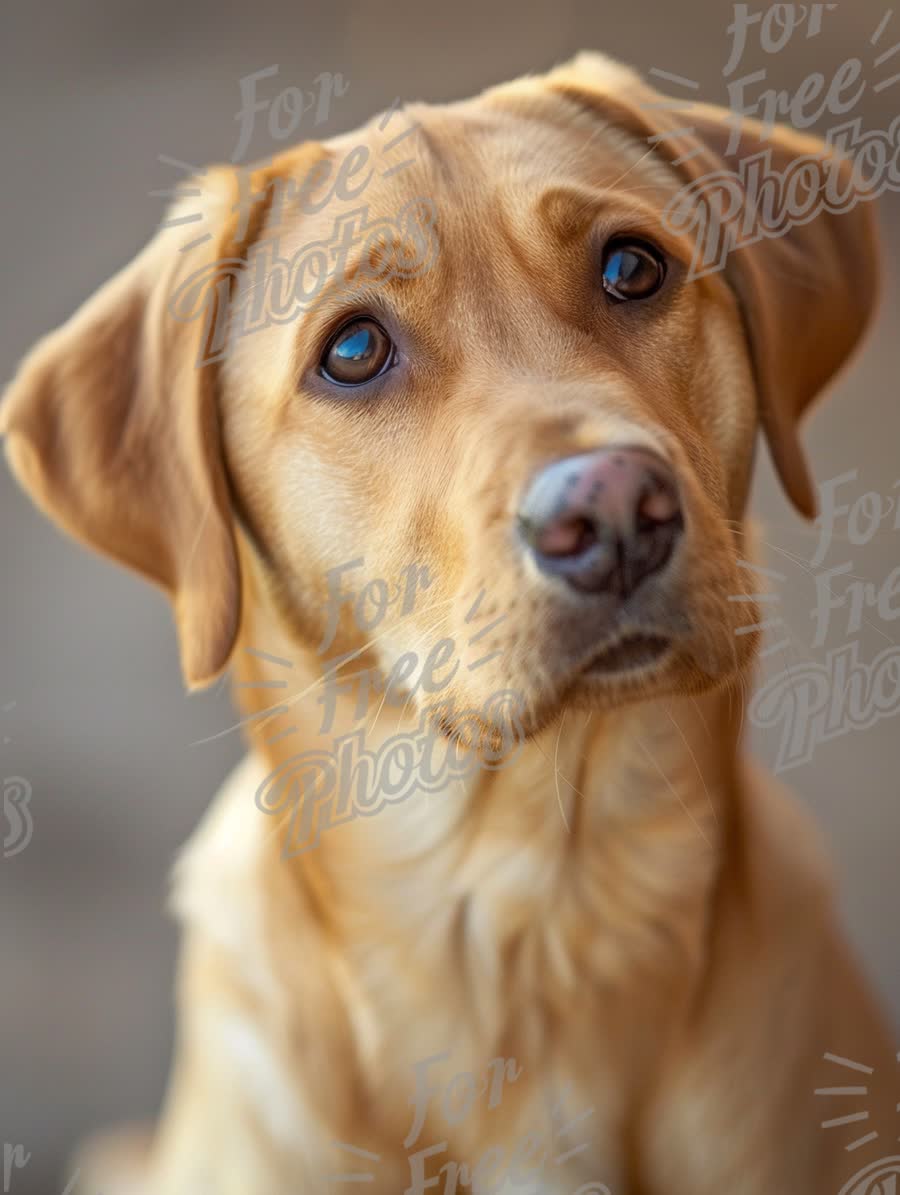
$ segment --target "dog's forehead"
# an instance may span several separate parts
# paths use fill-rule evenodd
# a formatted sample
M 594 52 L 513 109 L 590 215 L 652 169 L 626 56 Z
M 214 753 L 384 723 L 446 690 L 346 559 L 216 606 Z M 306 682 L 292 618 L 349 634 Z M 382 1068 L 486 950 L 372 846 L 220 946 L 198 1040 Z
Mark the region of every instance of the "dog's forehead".
M 677 178 L 644 141 L 572 103 L 564 94 L 542 87 L 536 80 L 532 89 L 512 91 L 497 88 L 473 99 L 442 105 L 418 103 L 388 109 L 357 130 L 322 142 L 318 154 L 327 161 L 315 194 L 328 197 L 313 213 L 304 213 L 304 237 L 326 236 L 335 221 L 356 210 L 373 219 L 392 219 L 414 199 L 426 199 L 440 212 L 444 234 L 452 234 L 451 225 L 464 228 L 468 237 L 502 211 L 507 215 L 528 217 L 546 189 L 572 187 L 572 206 L 578 206 L 585 189 L 594 188 L 623 195 L 639 194 L 639 184 L 655 188 L 661 204 L 679 184 Z
M 293 263 L 324 262 L 322 286 L 289 324 L 279 323 L 280 356 L 288 360 L 291 343 L 310 346 L 334 320 L 354 308 L 394 314 L 405 328 L 431 337 L 452 322 L 461 347 L 466 331 L 473 346 L 490 342 L 495 352 L 514 351 L 513 340 L 535 346 L 550 337 L 592 270 L 589 235 L 606 225 L 605 237 L 625 231 L 652 235 L 666 202 L 681 182 L 644 142 L 560 94 L 535 88 L 493 90 L 475 99 L 444 105 L 411 104 L 380 114 L 357 131 L 300 147 L 285 159 L 281 169 L 299 186 L 300 204 L 280 210 L 279 226 L 270 228 L 284 257 Z M 403 261 L 403 269 L 389 266 L 374 285 L 358 283 L 373 252 L 375 261 Z

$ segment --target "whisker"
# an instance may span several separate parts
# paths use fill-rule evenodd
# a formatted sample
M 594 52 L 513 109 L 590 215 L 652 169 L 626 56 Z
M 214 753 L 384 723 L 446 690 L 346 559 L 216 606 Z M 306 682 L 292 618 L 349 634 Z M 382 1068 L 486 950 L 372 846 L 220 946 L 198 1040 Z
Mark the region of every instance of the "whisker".
M 683 730 L 667 706 L 664 706 L 668 717 L 679 734 L 694 764 L 695 769 L 705 792 L 710 810 L 718 827 L 718 818 L 716 809 L 710 793 L 704 776 L 694 753 Z
M 575 786 L 561 771 L 557 769 L 555 774 L 564 782 L 580 797 L 586 801 L 587 799 L 584 793 Z M 549 764 L 551 764 L 551 759 L 536 740 L 531 744 L 545 760 Z
M 204 745 L 224 737 L 228 734 L 240 729 L 245 725 L 253 721 L 262 720 L 275 717 L 289 709 L 286 704 L 258 711 L 249 715 L 236 724 L 212 735 L 193 741 L 192 746 Z
M 706 732 L 707 737 L 711 737 L 711 732 L 705 717 L 697 699 L 692 695 L 690 699 L 696 710 L 698 716 Z
M 704 146 L 699 146 L 687 153 L 683 154 L 672 160 L 672 166 L 678 166 L 700 155 L 704 152 Z
M 781 582 L 785 582 L 787 578 L 785 574 L 776 571 L 748 561 L 740 558 L 737 562 L 738 567 L 751 571 L 760 573 L 762 575 Z
M 636 739 L 638 745 L 653 765 L 671 792 L 676 798 L 693 824 L 699 834 L 709 848 L 713 849 L 712 844 L 705 833 L 682 796 L 675 788 L 669 778 L 662 770 L 654 757 L 642 740 Z
M 803 559 L 768 541 L 763 541 L 767 547 L 785 556 L 814 580 L 818 579 L 817 573 Z M 876 624 L 862 614 L 861 619 L 869 629 L 878 634 L 894 647 L 894 640 Z M 830 596 L 835 597 L 834 591 L 827 584 L 825 587 Z M 856 579 L 865 580 L 865 578 L 853 578 Z
M 554 767 L 554 778 L 557 800 L 563 822 L 568 833 L 571 834 L 571 829 L 566 818 L 561 797 L 559 782 L 559 773 L 558 762 L 559 750 L 564 722 L 567 711 L 565 708 L 561 714 L 559 730 L 556 742 L 553 765 Z
M 683 137 L 695 133 L 694 126 L 683 126 L 663 133 L 655 134 L 647 138 L 648 143 L 660 143 L 671 138 Z

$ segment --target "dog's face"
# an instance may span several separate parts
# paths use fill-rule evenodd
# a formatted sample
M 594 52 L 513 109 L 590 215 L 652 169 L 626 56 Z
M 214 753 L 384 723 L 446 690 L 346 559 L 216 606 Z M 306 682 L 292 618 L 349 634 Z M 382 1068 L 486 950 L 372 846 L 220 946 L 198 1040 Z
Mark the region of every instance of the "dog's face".
M 214 176 L 213 247 L 185 250 L 171 232 L 161 234 L 138 262 L 25 365 L 6 409 L 15 466 L 43 503 L 71 529 L 161 581 L 175 596 L 188 679 L 203 682 L 225 665 L 235 638 L 240 588 L 233 522 L 238 519 L 282 620 L 297 640 L 314 646 L 323 639 L 332 578 L 351 560 L 394 595 L 412 567 L 427 570 L 428 585 L 415 602 L 388 604 L 375 634 L 345 617 L 336 648 L 370 650 L 387 674 L 410 652 L 424 662 L 442 640 L 442 711 L 485 711 L 501 690 L 519 694 L 526 730 L 535 731 L 570 703 L 596 707 L 669 692 L 697 692 L 743 671 L 757 636 L 739 632 L 756 621 L 753 574 L 742 568 L 741 518 L 761 416 L 789 493 L 808 512 L 811 494 L 794 433 L 796 417 L 851 350 L 873 301 L 874 250 L 867 211 L 857 209 L 736 252 L 724 271 L 689 277 L 696 237 L 676 235 L 661 216 L 681 188 L 717 157 L 728 131 L 721 114 L 704 109 L 688 155 L 649 101 L 655 95 L 618 66 L 589 56 L 540 79 L 530 79 L 445 108 L 416 107 L 324 145 L 304 146 L 259 170 L 253 185 L 268 198 L 239 233 L 230 214 L 233 184 L 226 171 Z M 214 322 L 230 312 L 232 335 L 224 360 L 195 368 L 210 328 L 173 320 L 171 302 L 218 257 L 243 263 L 239 285 L 215 290 Z M 117 394 L 95 402 L 82 427 L 65 386 Z M 785 135 L 774 142 L 786 156 L 810 145 Z M 297 290 L 315 297 L 286 303 L 291 264 Z M 792 352 L 800 310 L 812 329 Z M 413 121 L 419 129 L 398 152 L 390 148 Z M 361 223 L 381 231 L 363 241 L 351 231 Z M 116 337 L 109 318 L 127 322 L 127 338 Z
M 394 260 L 426 262 L 416 273 L 387 268 L 379 282 L 331 283 L 308 312 L 236 340 L 223 369 L 221 409 L 226 459 L 247 525 L 281 585 L 284 611 L 311 643 L 324 638 L 324 574 L 360 557 L 365 566 L 342 576 L 347 591 L 382 577 L 394 593 L 411 562 L 427 570 L 430 583 L 407 612 L 396 602 L 371 634 L 348 618 L 338 647 L 347 652 L 374 638 L 373 652 L 387 674 L 411 650 L 423 662 L 441 638 L 455 645 L 441 676 L 455 674 L 440 694 L 459 710 L 484 708 L 493 694 L 508 688 L 523 697 L 529 726 L 539 725 L 571 701 L 615 702 L 628 695 L 707 685 L 740 669 L 753 638 L 734 634 L 754 613 L 727 598 L 748 588 L 735 563 L 743 548 L 730 521 L 740 517 L 756 428 L 754 385 L 734 296 L 720 277 L 688 283 L 686 245 L 660 227 L 660 211 L 681 184 L 675 173 L 645 159 L 645 144 L 598 130 L 597 119 L 536 88 L 532 94 L 408 112 L 381 131 L 380 122 L 325 149 L 325 157 L 299 153 L 290 175 L 298 185 L 323 160 L 337 178 L 352 153 L 391 167 L 383 145 L 413 120 L 420 126 L 413 164 L 386 179 L 373 172 L 362 197 L 372 216 L 397 227 Z M 279 211 L 261 235 L 291 261 L 309 243 L 333 244 L 335 228 L 361 201 L 334 199 L 318 213 Z M 426 198 L 414 230 L 396 217 Z

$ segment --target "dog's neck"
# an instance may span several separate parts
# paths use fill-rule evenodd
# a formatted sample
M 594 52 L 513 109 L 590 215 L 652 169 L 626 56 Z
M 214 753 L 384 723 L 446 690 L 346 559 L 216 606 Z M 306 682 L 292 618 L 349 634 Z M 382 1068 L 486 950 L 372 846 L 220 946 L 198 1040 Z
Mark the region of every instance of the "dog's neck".
M 627 968 L 683 968 L 704 947 L 705 913 L 728 840 L 741 708 L 740 696 L 730 690 L 695 698 L 658 699 L 600 715 L 571 710 L 493 771 L 476 765 L 465 778 L 449 778 L 437 792 L 419 790 L 354 818 L 351 805 L 336 815 L 337 796 L 317 803 L 318 819 L 297 817 L 297 756 L 334 756 L 336 738 L 356 736 L 346 758 L 351 767 L 364 749 L 374 758 L 395 735 L 423 733 L 418 715 L 373 699 L 361 718 L 355 694 L 334 697 L 330 725 L 323 724 L 322 659 L 280 633 L 262 602 L 253 601 L 246 611 L 239 644 L 236 694 L 253 745 L 275 781 L 257 803 L 274 811 L 270 850 L 281 855 L 282 869 L 328 921 L 329 932 L 346 941 L 363 942 L 370 933 L 384 944 L 385 925 L 395 937 L 398 951 L 415 943 L 422 966 L 428 965 L 426 942 L 440 939 L 422 930 L 457 916 L 456 945 L 495 954 L 477 964 L 485 968 L 546 926 L 555 944 L 540 965 L 558 969 L 563 989 L 586 971 L 614 984 Z M 265 712 L 285 705 L 288 712 L 270 718 Z M 291 670 L 267 656 L 290 658 Z

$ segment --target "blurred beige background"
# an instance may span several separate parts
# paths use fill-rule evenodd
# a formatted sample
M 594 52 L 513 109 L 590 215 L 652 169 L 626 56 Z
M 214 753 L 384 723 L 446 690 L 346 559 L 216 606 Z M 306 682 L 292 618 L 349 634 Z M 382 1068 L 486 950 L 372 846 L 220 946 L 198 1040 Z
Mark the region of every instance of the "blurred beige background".
M 196 741 L 231 724 L 224 691 L 187 698 L 182 691 L 168 610 L 146 585 L 66 542 L 29 505 L 0 468 L 0 628 L 0 760 L 3 777 L 21 775 L 33 785 L 34 836 L 26 851 L 0 862 L 0 1144 L 22 1144 L 32 1160 L 11 1179 L 16 1195 L 62 1192 L 65 1152 L 83 1131 L 111 1120 L 155 1114 L 170 1050 L 174 933 L 162 910 L 167 868 L 241 748 L 232 735 L 201 746 Z M 57 324 L 140 247 L 159 219 L 162 201 L 147 194 L 177 181 L 160 154 L 199 164 L 229 157 L 236 142 L 240 77 L 278 63 L 278 85 L 309 88 L 320 71 L 340 71 L 349 84 L 323 132 L 346 130 L 395 99 L 453 99 L 515 74 L 542 69 L 583 47 L 600 48 L 646 71 L 658 67 L 701 82 L 704 99 L 727 102 L 722 68 L 728 57 L 731 5 L 712 0 L 475 0 L 306 3 L 270 0 L 224 6 L 203 0 L 57 0 L 54 6 L 7 0 L 0 17 L 0 140 L 3 265 L 0 378 L 7 379 L 34 338 Z M 784 775 L 817 815 L 835 858 L 847 924 L 900 1027 L 900 962 L 895 929 L 900 908 L 900 717 L 818 745 L 809 762 Z M 880 317 L 863 354 L 810 425 L 807 438 L 819 480 L 859 470 L 840 498 L 890 492 L 900 473 L 900 404 L 898 400 L 900 201 L 890 194 L 880 203 L 887 279 Z M 766 611 L 790 629 L 790 646 L 766 660 L 769 672 L 823 658 L 827 647 L 857 640 L 862 660 L 870 660 L 900 637 L 900 626 L 869 610 L 859 635 L 847 631 L 845 611 L 835 611 L 826 645 L 813 645 L 815 586 L 809 565 L 818 537 L 789 512 L 761 452 L 756 502 L 779 602 Z M 900 54 L 878 69 L 870 39 L 887 11 L 877 0 L 842 0 L 813 40 L 798 33 L 779 55 L 765 56 L 752 35 L 739 74 L 765 66 L 770 84 L 795 90 L 814 68 L 830 77 L 844 57 L 859 55 L 869 83 L 857 109 L 866 127 L 886 129 L 900 108 L 900 83 L 875 91 L 874 84 L 900 70 Z M 900 534 L 889 521 L 866 547 L 853 545 L 839 526 L 824 567 L 852 561 L 852 575 L 880 584 L 900 560 Z M 754 748 L 770 763 L 778 750 L 779 730 L 753 730 Z M 275 149 L 262 124 L 249 149 L 254 158 Z M 900 40 L 899 12 L 886 28 L 879 52 Z

